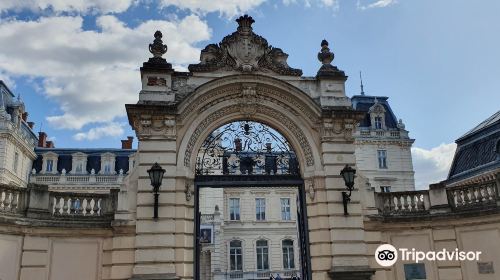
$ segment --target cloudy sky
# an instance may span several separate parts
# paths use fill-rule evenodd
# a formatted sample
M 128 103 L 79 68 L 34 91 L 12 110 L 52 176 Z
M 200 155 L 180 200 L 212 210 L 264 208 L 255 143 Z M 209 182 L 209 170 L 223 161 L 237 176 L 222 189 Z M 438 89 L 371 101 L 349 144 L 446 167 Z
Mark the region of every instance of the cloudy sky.
M 455 149 L 454 140 L 500 108 L 500 53 L 500 0 L 278 0 L 113 0 L 1 0 L 0 8 L 0 78 L 26 102 L 31 121 L 36 121 L 36 129 L 46 131 L 59 147 L 119 147 L 120 139 L 132 134 L 125 115 L 124 104 L 137 102 L 140 85 L 138 68 L 149 56 L 147 49 L 155 30 L 162 30 L 169 49 L 166 57 L 179 71 L 198 61 L 200 49 L 209 43 L 217 42 L 236 28 L 235 17 L 247 12 L 255 18 L 254 31 L 263 36 L 274 46 L 281 47 L 288 54 L 291 67 L 302 68 L 306 76 L 313 76 L 320 65 L 316 58 L 322 39 L 327 39 L 336 56 L 334 63 L 348 74 L 347 91 L 349 96 L 359 93 L 359 71 L 363 71 L 366 94 L 387 96 L 397 116 L 403 119 L 415 142 L 413 153 L 417 184 L 419 188 L 445 178 Z

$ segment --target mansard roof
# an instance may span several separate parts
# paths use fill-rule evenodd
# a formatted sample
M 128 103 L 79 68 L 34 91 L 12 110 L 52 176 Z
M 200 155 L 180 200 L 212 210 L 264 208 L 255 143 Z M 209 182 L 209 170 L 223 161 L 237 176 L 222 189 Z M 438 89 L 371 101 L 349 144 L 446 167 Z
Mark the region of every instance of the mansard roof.
M 115 161 L 115 172 L 118 174 L 121 168 L 125 174 L 129 169 L 129 156 L 137 151 L 133 149 L 95 148 L 85 149 L 63 148 L 35 148 L 35 150 L 37 157 L 33 164 L 33 167 L 38 174 L 42 170 L 43 154 L 50 152 L 57 154 L 58 158 L 57 171 L 60 173 L 64 168 L 68 173 L 72 168 L 72 155 L 78 153 L 82 153 L 87 155 L 87 164 L 86 169 L 89 174 L 93 168 L 96 174 L 100 171 L 101 165 L 101 155 L 108 153 L 112 153 L 116 156 Z
M 467 137 L 477 135 L 475 134 L 490 127 L 491 126 L 493 126 L 500 121 L 500 110 L 489 117 L 485 120 L 472 129 L 456 140 L 457 141 L 461 141 L 466 139 Z
M 375 104 L 375 100 L 384 107 L 385 111 L 385 126 L 389 129 L 398 129 L 398 121 L 390 106 L 388 102 L 388 97 L 382 96 L 354 95 L 351 99 L 352 105 L 355 110 L 364 112 L 366 113 L 363 119 L 360 123 L 360 127 L 371 127 L 371 120 L 369 112 L 370 108 Z
M 495 169 L 500 168 L 500 111 L 498 111 L 458 139 L 456 141 L 457 147 L 448 177 L 449 182 L 456 181 L 468 178 Z

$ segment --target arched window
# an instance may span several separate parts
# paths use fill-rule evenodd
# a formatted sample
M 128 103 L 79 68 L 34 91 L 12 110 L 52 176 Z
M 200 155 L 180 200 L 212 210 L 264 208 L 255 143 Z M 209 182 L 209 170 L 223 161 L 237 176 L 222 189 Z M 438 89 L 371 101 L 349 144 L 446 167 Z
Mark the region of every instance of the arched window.
M 238 240 L 234 240 L 230 242 L 230 270 L 233 271 L 241 271 L 242 269 L 242 242 Z
M 286 239 L 282 241 L 283 264 L 283 269 L 293 269 L 295 268 L 294 261 L 294 255 L 293 240 Z
M 269 270 L 269 251 L 268 242 L 265 240 L 259 240 L 256 242 L 257 262 L 257 270 Z

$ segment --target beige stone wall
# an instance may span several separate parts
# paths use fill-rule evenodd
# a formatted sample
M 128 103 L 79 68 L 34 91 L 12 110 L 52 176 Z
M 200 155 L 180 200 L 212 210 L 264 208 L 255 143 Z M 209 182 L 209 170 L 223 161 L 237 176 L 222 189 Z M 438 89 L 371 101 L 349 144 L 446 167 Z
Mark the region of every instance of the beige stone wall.
M 366 241 L 369 245 L 369 252 L 370 266 L 378 269 L 373 280 L 397 280 L 404 279 L 404 270 L 403 265 L 410 262 L 399 261 L 390 269 L 379 266 L 376 262 L 373 254 L 378 246 L 383 243 L 393 244 L 397 248 L 413 248 L 424 251 L 438 251 L 444 248 L 451 251 L 457 248 L 461 251 L 481 251 L 480 262 L 493 262 L 494 274 L 480 274 L 477 261 L 424 261 L 428 280 L 491 280 L 500 278 L 500 214 L 492 214 L 467 218 L 458 216 L 442 218 L 432 221 L 416 220 L 405 222 L 390 222 L 386 223 L 374 222 L 366 222 Z
M 380 142 L 374 141 L 356 141 L 356 147 L 355 151 L 356 157 L 356 162 L 359 172 L 363 174 L 369 181 L 376 192 L 380 192 L 380 186 L 390 186 L 392 192 L 405 191 L 410 191 L 415 189 L 413 166 L 410 147 L 405 146 L 404 140 L 398 143 L 380 140 Z M 378 150 L 387 150 L 387 168 L 379 168 L 377 153 Z
M 111 232 L 106 230 L 83 229 L 79 230 L 67 230 L 63 228 L 48 229 L 44 228 L 32 228 L 28 230 L 24 228 L 19 228 L 12 232 L 0 234 L 0 279 L 5 280 L 94 280 L 117 279 L 127 279 L 131 278 L 134 259 L 134 236 L 119 236 L 111 237 Z M 9 228 L 2 226 L 2 230 Z

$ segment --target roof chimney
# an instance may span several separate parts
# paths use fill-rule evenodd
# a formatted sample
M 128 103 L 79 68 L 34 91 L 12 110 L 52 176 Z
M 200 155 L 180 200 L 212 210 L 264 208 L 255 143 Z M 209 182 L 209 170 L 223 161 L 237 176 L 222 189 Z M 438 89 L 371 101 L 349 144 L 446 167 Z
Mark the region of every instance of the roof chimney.
M 132 145 L 134 137 L 130 136 L 128 136 L 126 140 L 121 140 L 122 144 L 122 149 L 132 149 Z
M 52 141 L 46 141 L 46 148 L 54 148 L 55 146 L 54 147 L 54 142 Z
M 30 129 L 34 129 L 33 128 L 35 124 L 34 122 L 27 122 L 28 125 Z
M 44 132 L 39 132 L 38 147 L 42 148 L 46 147 L 47 139 L 47 134 Z
M 23 121 L 27 122 L 28 116 L 29 115 L 28 112 L 24 112 L 23 114 L 22 112 L 22 117 Z

